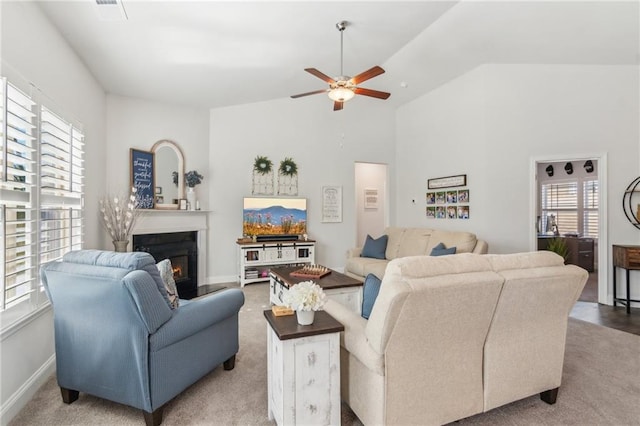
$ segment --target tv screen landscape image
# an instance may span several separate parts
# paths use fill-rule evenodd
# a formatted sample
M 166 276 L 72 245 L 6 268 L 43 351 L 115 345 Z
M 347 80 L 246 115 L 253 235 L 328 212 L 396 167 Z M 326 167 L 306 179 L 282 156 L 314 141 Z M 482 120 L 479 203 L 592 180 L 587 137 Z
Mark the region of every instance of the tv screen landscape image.
M 275 236 L 289 235 L 294 236 L 306 234 L 307 214 L 306 198 L 244 198 L 243 205 L 243 235 L 252 236 L 266 236 L 270 235 Z

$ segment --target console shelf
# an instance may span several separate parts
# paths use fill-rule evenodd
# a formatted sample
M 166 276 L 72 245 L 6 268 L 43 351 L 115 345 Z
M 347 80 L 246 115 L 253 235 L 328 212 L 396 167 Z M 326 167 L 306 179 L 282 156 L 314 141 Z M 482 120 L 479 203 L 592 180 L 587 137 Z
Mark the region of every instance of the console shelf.
M 269 271 L 271 267 L 294 266 L 302 266 L 315 263 L 315 246 L 316 242 L 313 240 L 293 240 L 289 241 L 257 242 L 237 242 L 238 250 L 238 281 L 242 287 L 251 283 L 269 281 Z

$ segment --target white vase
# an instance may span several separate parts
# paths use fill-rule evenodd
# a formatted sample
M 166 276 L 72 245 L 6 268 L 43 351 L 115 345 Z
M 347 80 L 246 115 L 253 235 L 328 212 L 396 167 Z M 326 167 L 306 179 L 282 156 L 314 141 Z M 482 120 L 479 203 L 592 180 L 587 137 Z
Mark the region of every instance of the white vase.
M 195 187 L 187 187 L 187 198 L 189 206 L 189 210 L 196 210 L 197 197 L 196 196 Z
M 301 310 L 297 310 L 296 312 L 297 320 L 298 324 L 303 325 L 309 325 L 313 324 L 315 311 L 312 310 L 308 311 Z

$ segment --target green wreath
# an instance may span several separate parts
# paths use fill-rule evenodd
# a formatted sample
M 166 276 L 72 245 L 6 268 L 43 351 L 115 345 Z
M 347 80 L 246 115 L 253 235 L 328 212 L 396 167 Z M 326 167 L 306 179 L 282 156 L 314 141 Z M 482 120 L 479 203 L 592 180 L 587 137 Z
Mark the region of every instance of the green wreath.
M 270 160 L 265 156 L 257 156 L 254 161 L 253 170 L 260 174 L 265 175 L 271 172 L 273 164 L 271 160 Z
M 292 158 L 286 157 L 285 159 L 280 162 L 279 171 L 280 174 L 288 176 L 292 176 L 297 175 L 297 165 L 293 160 Z

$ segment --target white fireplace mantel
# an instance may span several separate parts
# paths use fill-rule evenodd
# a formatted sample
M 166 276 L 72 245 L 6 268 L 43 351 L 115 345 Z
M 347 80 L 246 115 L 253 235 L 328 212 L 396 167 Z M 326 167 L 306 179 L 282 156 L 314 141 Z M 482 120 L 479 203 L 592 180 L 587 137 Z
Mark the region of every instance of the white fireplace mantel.
M 205 280 L 207 276 L 207 240 L 208 218 L 209 211 L 199 210 L 167 210 L 152 209 L 148 210 L 144 210 L 138 218 L 133 230 L 132 234 L 133 235 L 197 231 L 198 261 L 198 286 L 206 285 Z M 131 246 L 133 249 L 133 241 L 131 241 Z

